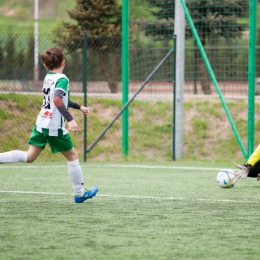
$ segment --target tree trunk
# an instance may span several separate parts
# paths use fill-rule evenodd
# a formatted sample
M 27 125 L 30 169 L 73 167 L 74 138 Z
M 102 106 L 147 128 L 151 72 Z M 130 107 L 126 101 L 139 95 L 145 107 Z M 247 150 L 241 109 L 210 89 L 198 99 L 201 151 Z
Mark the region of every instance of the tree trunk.
M 116 56 L 114 56 L 113 61 L 112 75 L 111 76 L 107 68 L 107 64 L 105 62 L 103 54 L 100 52 L 99 51 L 99 56 L 101 67 L 101 69 L 108 83 L 108 87 L 109 87 L 111 93 L 117 93 L 118 87 L 118 82 L 116 80 L 115 72 L 116 60 Z
M 112 93 L 117 93 L 118 87 L 118 82 L 114 81 L 109 82 L 108 80 L 108 85 L 111 92 Z
M 210 82 L 210 78 L 207 70 L 203 60 L 202 59 L 201 57 L 199 60 L 199 67 L 201 80 L 201 84 L 202 90 L 204 94 L 211 94 Z

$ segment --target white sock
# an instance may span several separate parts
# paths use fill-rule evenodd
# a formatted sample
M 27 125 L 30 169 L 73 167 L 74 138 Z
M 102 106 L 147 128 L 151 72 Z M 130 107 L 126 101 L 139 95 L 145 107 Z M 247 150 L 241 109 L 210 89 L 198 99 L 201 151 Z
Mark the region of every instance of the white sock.
M 79 164 L 79 160 L 78 159 L 73 161 L 68 161 L 68 172 L 72 182 L 75 195 L 81 197 L 84 195 L 84 183 L 82 170 Z
M 23 151 L 16 150 L 7 152 L 3 153 L 0 153 L 0 163 L 12 163 L 23 162 L 27 162 L 27 152 Z

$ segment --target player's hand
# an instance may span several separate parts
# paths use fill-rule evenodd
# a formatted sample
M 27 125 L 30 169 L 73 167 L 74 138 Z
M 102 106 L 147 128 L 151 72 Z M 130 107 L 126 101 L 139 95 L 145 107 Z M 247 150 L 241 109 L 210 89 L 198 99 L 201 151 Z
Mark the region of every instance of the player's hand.
M 236 174 L 238 178 L 243 179 L 247 178 L 248 175 L 251 168 L 252 168 L 251 165 L 245 164 L 243 165 L 236 165 L 236 166 L 239 170 Z
M 69 122 L 68 121 L 69 131 L 74 132 L 78 132 L 79 130 L 77 123 L 76 124 L 75 120 L 73 120 Z
M 89 108 L 87 107 L 81 106 L 80 109 L 81 112 L 86 115 L 89 114 Z

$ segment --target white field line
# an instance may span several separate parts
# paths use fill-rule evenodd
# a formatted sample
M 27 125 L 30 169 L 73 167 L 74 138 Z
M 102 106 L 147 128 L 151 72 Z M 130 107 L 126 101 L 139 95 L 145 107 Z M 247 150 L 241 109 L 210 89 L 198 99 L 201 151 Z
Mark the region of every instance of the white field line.
M 229 202 L 248 203 L 252 203 L 252 201 L 229 200 L 224 200 L 202 199 L 192 199 L 184 198 L 164 197 L 142 196 L 119 195 L 109 195 L 99 194 L 96 196 L 103 197 L 117 198 L 134 199 L 141 199 L 162 200 L 185 201 L 191 200 L 200 201 L 224 202 Z M 203 170 L 216 171 L 222 169 L 220 168 L 214 168 L 196 167 L 192 167 L 170 166 L 160 166 L 138 165 L 121 165 L 123 164 L 116 165 L 106 164 L 108 165 L 94 166 L 97 167 L 101 167 L 106 168 L 104 167 L 125 168 L 134 168 L 157 169 L 166 169 L 193 170 L 197 171 L 198 170 Z M 73 194 L 61 193 L 38 192 L 28 191 L 12 191 L 0 190 L 0 193 L 10 193 L 27 194 L 50 195 L 71 195 Z M 67 165 L 46 165 L 42 166 L 34 165 L 25 165 L 27 166 L 23 166 L 23 168 L 54 168 L 67 167 Z M 2 168 L 20 168 L 22 167 L 11 165 L 7 166 L 0 166 L 0 170 Z M 82 166 L 88 166 L 84 164 L 83 164 Z M 94 165 L 90 165 L 91 168 Z
M 39 165 L 25 165 L 21 166 L 20 164 L 20 166 L 14 165 L 8 164 L 10 165 L 4 164 L 6 165 L 0 165 L 0 171 L 3 167 L 3 169 L 18 169 L 16 168 L 20 169 L 25 168 L 25 169 L 38 168 L 62 168 L 66 167 L 67 169 L 67 165 L 66 164 L 62 165 L 41 165 L 43 166 Z
M 226 199 L 221 200 L 219 199 L 203 199 L 199 198 L 197 199 L 168 197 L 164 197 L 146 196 L 142 196 L 122 195 L 112 195 L 98 194 L 95 196 L 102 197 L 116 198 L 127 199 L 138 199 L 157 200 L 163 200 L 182 201 L 199 201 L 218 202 L 237 203 L 256 203 L 256 201 L 234 200 L 230 200 Z M 74 194 L 62 193 L 40 192 L 28 191 L 14 191 L 4 190 L 0 190 L 0 193 L 8 193 L 23 194 L 42 195 L 62 195 L 71 196 Z
M 199 167 L 195 167 L 177 166 L 158 166 L 140 165 L 116 165 L 110 164 L 112 165 L 105 165 L 106 167 L 123 168 L 137 168 L 154 169 L 168 169 L 191 170 L 204 170 L 215 171 L 223 169 L 225 167 L 221 168 L 217 168 Z
M 192 170 L 196 171 L 201 170 L 214 171 L 218 171 L 224 168 L 225 167 L 219 168 L 201 167 L 197 167 L 177 166 L 160 166 L 140 165 L 128 165 L 120 164 L 116 165 L 112 164 L 107 164 L 103 165 L 89 165 L 89 167 L 104 168 L 108 167 L 115 168 L 134 168 L 153 169 L 167 169 Z M 30 168 L 62 168 L 67 167 L 66 163 L 61 165 L 25 165 L 21 166 L 13 165 L 0 165 L 0 171 L 1 169 L 5 169 Z M 82 162 L 81 167 L 88 167 L 88 165 L 83 163 Z

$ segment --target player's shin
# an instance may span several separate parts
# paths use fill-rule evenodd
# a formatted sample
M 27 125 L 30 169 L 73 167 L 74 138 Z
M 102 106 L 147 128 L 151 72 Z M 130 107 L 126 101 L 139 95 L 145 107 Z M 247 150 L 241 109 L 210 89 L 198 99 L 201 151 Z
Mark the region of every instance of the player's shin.
M 73 161 L 68 161 L 68 172 L 71 179 L 75 195 L 81 197 L 84 195 L 84 187 L 83 175 L 82 170 L 79 164 L 79 160 L 78 159 Z
M 5 153 L 0 153 L 0 163 L 12 163 L 23 162 L 27 162 L 27 152 L 23 151 L 15 150 L 14 151 L 4 152 Z

